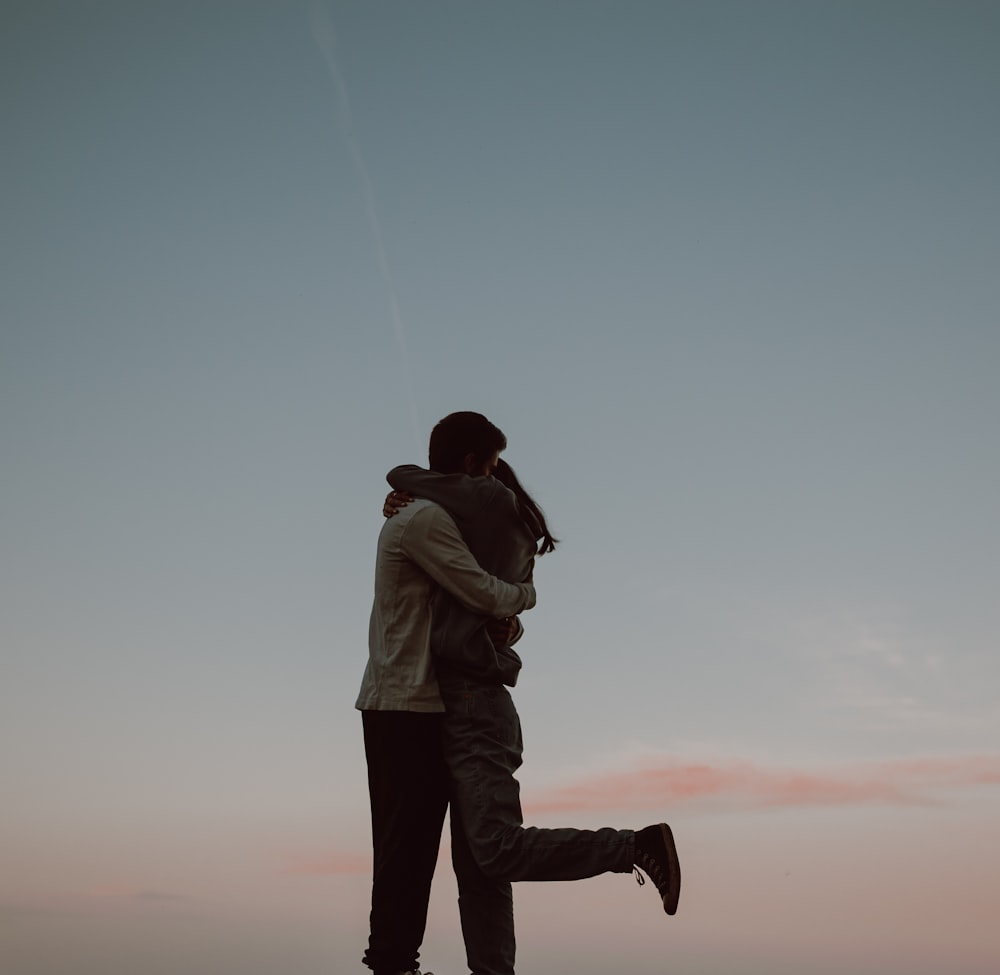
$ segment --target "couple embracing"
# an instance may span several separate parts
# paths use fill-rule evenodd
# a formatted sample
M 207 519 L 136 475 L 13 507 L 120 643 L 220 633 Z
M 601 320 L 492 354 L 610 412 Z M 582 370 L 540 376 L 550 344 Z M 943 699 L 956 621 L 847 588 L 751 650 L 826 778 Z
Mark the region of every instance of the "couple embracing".
M 481 413 L 461 412 L 448 415 L 435 426 L 430 437 L 429 470 L 407 465 L 393 469 L 376 556 L 375 593 L 369 628 L 369 658 L 356 706 L 362 713 L 372 818 L 374 864 L 369 946 L 363 961 L 377 975 L 419 975 L 417 964 L 445 812 L 450 805 L 452 863 L 457 881 L 462 932 L 471 975 L 514 975 L 515 944 L 511 882 L 577 880 L 608 872 L 629 873 L 640 867 L 655 884 L 667 915 L 677 911 L 681 873 L 670 827 L 662 823 L 639 830 L 524 827 L 515 772 L 523 761 L 520 722 L 507 687 L 515 684 L 522 663 L 513 646 L 524 632 L 517 615 L 534 606 L 533 559 L 556 546 L 543 514 L 499 455 L 508 445 L 504 434 Z

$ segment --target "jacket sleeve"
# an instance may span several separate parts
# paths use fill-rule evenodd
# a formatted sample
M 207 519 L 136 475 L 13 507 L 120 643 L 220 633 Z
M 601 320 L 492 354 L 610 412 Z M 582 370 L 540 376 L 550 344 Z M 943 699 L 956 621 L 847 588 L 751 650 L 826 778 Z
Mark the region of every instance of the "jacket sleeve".
M 412 517 L 401 539 L 401 547 L 404 555 L 409 558 L 466 608 L 480 614 L 497 618 L 515 615 L 534 606 L 536 601 L 535 589 L 531 583 L 507 583 L 485 572 L 474 558 L 461 536 L 452 518 L 439 506 L 429 505 Z
M 512 647 L 520 640 L 524 633 L 524 627 L 519 618 L 515 617 L 513 621 L 515 625 L 515 631 L 513 636 L 507 646 Z
M 443 474 L 413 465 L 401 465 L 391 470 L 385 478 L 393 489 L 407 491 L 416 497 L 428 500 L 440 505 L 459 519 L 472 517 L 481 512 L 494 496 L 500 484 L 491 478 L 474 478 L 465 474 Z

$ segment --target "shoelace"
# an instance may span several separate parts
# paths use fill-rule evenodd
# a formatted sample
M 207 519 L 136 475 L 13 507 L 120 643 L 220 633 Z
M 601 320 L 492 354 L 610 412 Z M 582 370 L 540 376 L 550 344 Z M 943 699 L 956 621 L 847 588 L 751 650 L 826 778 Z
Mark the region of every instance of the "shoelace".
M 662 891 L 666 885 L 667 881 L 663 873 L 663 866 L 656 858 L 652 857 L 645 853 L 641 853 L 641 866 L 649 875 L 657 887 L 658 891 Z M 640 873 L 637 865 L 634 869 L 639 886 L 643 886 L 645 882 Z

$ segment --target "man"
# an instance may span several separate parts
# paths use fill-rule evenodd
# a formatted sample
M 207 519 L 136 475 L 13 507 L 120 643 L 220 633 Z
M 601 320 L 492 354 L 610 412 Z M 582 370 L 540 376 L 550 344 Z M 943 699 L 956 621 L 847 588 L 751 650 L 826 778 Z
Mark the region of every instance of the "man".
M 369 659 L 356 705 L 362 714 L 371 806 L 374 862 L 369 946 L 363 961 L 377 975 L 419 975 L 417 964 L 449 790 L 449 778 L 442 754 L 441 719 L 444 709 L 430 655 L 431 601 L 438 586 L 471 611 L 497 619 L 511 617 L 535 605 L 535 591 L 530 582 L 506 583 L 486 573 L 474 559 L 450 516 L 438 504 L 417 500 L 383 525 L 378 541 L 374 597 L 369 630 Z M 464 473 L 486 477 L 496 463 L 501 445 L 490 435 L 470 442 L 461 462 Z M 505 623 L 500 629 L 508 639 L 512 628 Z

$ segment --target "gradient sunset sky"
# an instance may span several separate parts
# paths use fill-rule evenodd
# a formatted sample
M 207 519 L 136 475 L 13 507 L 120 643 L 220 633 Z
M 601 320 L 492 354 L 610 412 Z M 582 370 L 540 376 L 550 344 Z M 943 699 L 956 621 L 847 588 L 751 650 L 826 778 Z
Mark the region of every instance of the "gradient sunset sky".
M 629 876 L 515 887 L 520 975 L 994 975 L 1000 968 L 1000 126 L 1000 5 L 987 2 L 440 0 L 318 3 L 239 0 L 6 0 L 0 12 L 0 451 L 0 970 L 6 975 L 339 975 L 365 971 L 370 843 L 360 716 L 352 709 L 363 669 L 385 471 L 424 460 L 431 425 L 453 409 L 481 410 L 508 434 L 507 458 L 543 506 L 562 545 L 536 567 L 539 605 L 525 616 L 524 671 L 515 695 L 527 741 L 521 789 L 528 821 L 540 825 L 674 825 L 685 871 L 680 911 L 670 920 Z M 421 964 L 438 975 L 465 972 L 451 869 L 443 852 Z

